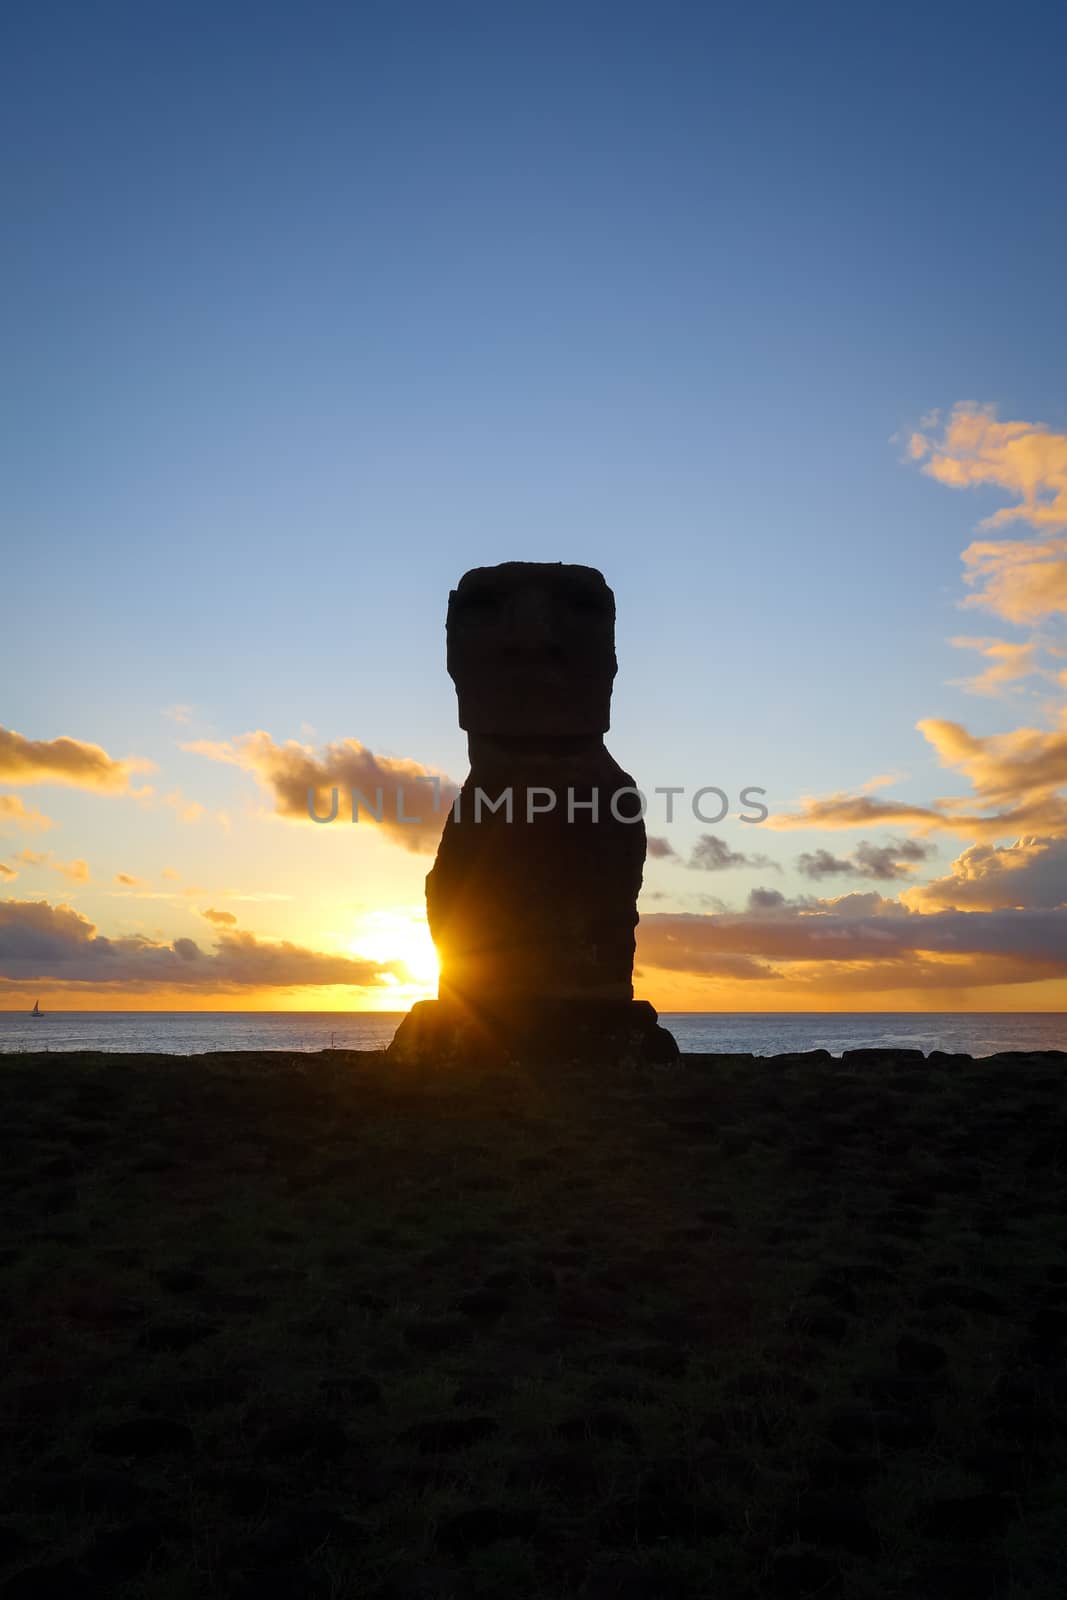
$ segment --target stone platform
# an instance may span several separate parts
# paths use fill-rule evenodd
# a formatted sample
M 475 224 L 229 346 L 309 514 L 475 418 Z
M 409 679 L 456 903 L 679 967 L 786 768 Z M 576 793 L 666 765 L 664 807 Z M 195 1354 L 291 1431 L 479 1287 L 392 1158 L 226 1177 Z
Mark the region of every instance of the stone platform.
M 665 1064 L 677 1060 L 680 1052 L 672 1035 L 658 1023 L 657 1012 L 648 1001 L 597 1001 L 586 999 L 537 999 L 526 997 L 491 1012 L 449 1000 L 428 1000 L 417 1003 L 399 1027 L 387 1053 L 392 1060 L 446 1064 L 454 1060 L 491 1060 Z

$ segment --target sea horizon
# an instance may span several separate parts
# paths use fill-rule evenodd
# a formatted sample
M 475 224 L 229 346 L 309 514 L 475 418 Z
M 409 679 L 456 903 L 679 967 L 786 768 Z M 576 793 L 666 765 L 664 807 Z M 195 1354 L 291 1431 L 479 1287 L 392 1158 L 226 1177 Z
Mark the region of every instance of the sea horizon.
M 405 1011 L 276 1011 L 44 1010 L 38 1019 L 25 1009 L 0 1011 L 0 1053 L 96 1051 L 193 1055 L 214 1051 L 278 1051 L 312 1053 L 325 1049 L 379 1050 L 388 1046 Z M 856 1048 L 914 1049 L 984 1056 L 1004 1051 L 1067 1050 L 1067 1012 L 662 1012 L 659 1021 L 674 1034 L 682 1053 L 754 1054 L 760 1057 L 827 1048 L 833 1055 Z

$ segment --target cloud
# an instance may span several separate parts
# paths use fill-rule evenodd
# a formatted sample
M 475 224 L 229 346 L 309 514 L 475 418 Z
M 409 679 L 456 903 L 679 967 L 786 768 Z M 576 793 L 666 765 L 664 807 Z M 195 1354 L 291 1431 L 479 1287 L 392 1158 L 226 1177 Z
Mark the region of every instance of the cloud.
M 773 830 L 812 828 L 840 829 L 844 828 L 912 824 L 921 830 L 946 825 L 945 819 L 932 809 L 900 801 L 880 799 L 867 794 L 853 795 L 839 791 L 824 797 L 804 796 L 798 812 L 780 812 L 772 814 L 763 825 Z
M 985 518 L 982 525 L 993 529 L 1020 520 L 1041 531 L 1067 529 L 1067 434 L 1055 433 L 1042 423 L 997 420 L 995 406 L 963 402 L 955 406 L 939 438 L 920 432 L 913 434 L 908 451 L 913 460 L 922 460 L 922 470 L 940 482 L 958 488 L 985 486 L 997 487 L 1016 497 L 1015 503 Z
M 164 803 L 173 808 L 184 822 L 194 823 L 200 820 L 205 813 L 205 808 L 201 803 L 189 800 L 180 789 L 176 789 L 163 796 Z
M 125 887 L 136 888 L 143 887 L 144 881 L 132 875 L 120 872 L 115 875 L 114 881 L 118 884 Z
M 963 606 L 980 607 L 1016 624 L 1027 625 L 1067 611 L 1067 539 L 1053 537 L 1067 528 L 1067 434 L 1053 432 L 1043 423 L 999 422 L 993 405 L 957 404 L 938 438 L 930 431 L 913 434 L 909 449 L 910 458 L 923 463 L 922 470 L 942 483 L 959 488 L 982 486 L 1002 489 L 1015 497 L 1015 503 L 984 519 L 980 526 L 992 530 L 1013 522 L 1024 522 L 1041 535 L 1040 541 L 974 541 L 963 553 L 966 583 L 975 590 L 962 601 Z M 989 692 L 987 685 L 1005 681 L 982 675 L 979 692 Z
M 879 774 L 867 780 L 859 786 L 859 792 L 863 794 L 889 787 L 907 780 L 909 774 L 897 771 Z
M 131 989 L 217 992 L 313 986 L 367 987 L 382 984 L 386 974 L 407 975 L 402 962 L 377 961 L 318 952 L 285 941 L 269 944 L 246 932 L 220 931 L 213 950 L 205 950 L 191 939 L 181 938 L 168 945 L 139 936 L 112 939 L 99 935 L 94 925 L 72 907 L 40 901 L 0 901 L 0 978 L 15 985 L 39 981 Z
M 1009 687 L 1017 689 L 1021 681 L 1033 675 L 1046 673 L 1036 658 L 1043 645 L 1038 638 L 1017 642 L 957 635 L 949 641 L 954 647 L 978 650 L 991 663 L 979 675 L 953 681 L 954 685 L 961 687 L 972 693 L 994 696 L 1002 695 Z
M 161 877 L 168 881 L 176 882 L 180 881 L 180 875 L 176 869 L 166 866 L 161 870 Z
M 7 881 L 11 881 L 17 878 L 18 874 L 17 870 L 0 861 L 0 879 Z
M 760 854 L 747 854 L 731 849 L 724 839 L 705 832 L 695 846 L 687 864 L 692 869 L 714 872 L 728 870 L 736 867 L 781 870 L 779 864 Z
M 718 973 L 723 956 L 739 957 L 753 963 L 774 965 L 760 976 L 780 976 L 782 964 L 810 967 L 813 974 L 837 984 L 843 967 L 863 967 L 861 987 L 898 987 L 930 979 L 947 986 L 968 986 L 982 982 L 1021 983 L 1067 976 L 1067 909 L 917 912 L 873 893 L 847 896 L 835 901 L 789 902 L 775 891 L 761 891 L 759 906 L 740 913 L 713 915 L 655 913 L 642 917 L 637 932 L 638 956 L 643 966 L 700 974 Z
M 748 894 L 748 912 L 752 915 L 760 915 L 785 909 L 788 903 L 784 894 L 780 891 L 763 887 L 755 887 Z
M 676 852 L 668 840 L 662 837 L 649 835 L 647 839 L 647 854 L 652 859 L 661 859 L 676 857 Z
M 1067 539 L 1050 539 L 1044 543 L 975 541 L 964 550 L 962 559 L 968 569 L 963 576 L 969 585 L 982 585 L 962 601 L 962 606 L 984 608 L 1013 623 L 1028 625 L 1067 611 Z
M 835 857 L 828 849 L 820 848 L 814 851 L 802 853 L 796 860 L 796 867 L 801 874 L 815 880 L 819 880 L 836 875 L 852 874 L 855 870 L 855 863 L 848 857 Z
M 917 885 L 904 892 L 902 899 L 912 910 L 923 911 L 948 908 L 983 910 L 1014 908 L 1055 908 L 1067 905 L 1067 838 L 1026 837 L 1004 846 L 972 845 L 955 860 L 947 874 L 924 885 Z
M 267 732 L 260 730 L 230 742 L 195 741 L 182 748 L 249 770 L 273 797 L 277 815 L 311 824 L 308 809 L 308 791 L 314 791 L 317 813 L 324 818 L 330 814 L 330 789 L 339 790 L 338 822 L 348 822 L 351 815 L 347 799 L 351 790 L 363 795 L 366 804 L 359 807 L 359 825 L 380 828 L 393 842 L 420 853 L 436 849 L 448 810 L 459 789 L 450 779 L 415 761 L 376 755 L 353 738 L 340 740 L 326 746 L 318 753 L 294 740 L 278 746 Z M 378 809 L 377 792 L 381 790 L 382 820 L 377 822 L 367 807 Z M 438 788 L 438 809 L 434 807 L 434 786 Z
M 0 727 L 0 780 L 11 783 L 63 783 L 106 792 L 128 791 L 130 775 L 134 772 L 152 769 L 155 764 L 138 758 L 116 761 L 100 746 L 63 736 L 47 742 L 30 740 L 17 732 Z
M 82 859 L 65 862 L 60 861 L 50 852 L 35 852 L 28 849 L 21 850 L 16 859 L 27 866 L 54 871 L 71 882 L 89 882 L 92 878 L 87 863 Z
M 1024 726 L 1003 734 L 976 736 L 959 723 L 943 719 L 925 719 L 915 725 L 937 752 L 942 765 L 959 771 L 971 782 L 972 796 L 936 799 L 931 806 L 919 806 L 863 795 L 835 794 L 825 797 L 804 797 L 800 811 L 775 813 L 763 824 L 772 829 L 908 826 L 920 834 L 943 830 L 981 843 L 1024 834 L 1057 834 L 1067 831 L 1067 801 L 1058 793 L 1067 783 L 1067 705 L 1055 710 L 1055 724 L 1050 730 Z
M 795 863 L 801 874 L 814 881 L 837 875 L 850 875 L 877 881 L 905 880 L 914 869 L 914 865 L 927 859 L 933 854 L 933 847 L 916 840 L 905 839 L 881 845 L 861 841 L 852 856 L 836 857 L 826 849 L 800 854 Z
M 224 911 L 211 908 L 202 911 L 202 916 L 214 924 L 223 927 L 236 925 L 237 919 L 234 914 Z
M 23 831 L 44 831 L 53 826 L 53 820 L 35 808 L 26 806 L 19 796 L 0 794 L 0 828 L 10 827 Z
M 186 704 L 180 703 L 163 708 L 163 714 L 171 720 L 180 725 L 186 725 L 191 721 L 193 713 L 193 706 Z
M 968 779 L 980 805 L 1001 806 L 1046 798 L 1067 783 L 1067 707 L 1060 708 L 1056 725 L 1049 730 L 1022 726 L 1007 733 L 984 736 L 971 735 L 961 724 L 943 719 L 925 719 L 916 725 L 933 747 L 943 765 L 961 771 Z M 953 800 L 939 803 L 950 812 L 970 802 Z

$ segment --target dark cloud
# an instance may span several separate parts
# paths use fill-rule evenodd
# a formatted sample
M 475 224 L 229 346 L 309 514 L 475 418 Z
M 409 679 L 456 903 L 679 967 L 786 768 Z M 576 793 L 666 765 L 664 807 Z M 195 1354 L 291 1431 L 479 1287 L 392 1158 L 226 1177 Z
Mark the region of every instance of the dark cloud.
M 878 846 L 862 840 L 851 856 L 835 856 L 825 848 L 803 853 L 796 860 L 797 869 L 805 876 L 814 880 L 840 875 L 849 875 L 876 881 L 896 881 L 908 878 L 915 864 L 929 859 L 935 854 L 934 847 L 919 840 L 905 839 Z
M 653 859 L 662 859 L 676 856 L 676 852 L 668 840 L 662 837 L 649 835 L 647 839 L 647 855 Z
M 318 952 L 285 941 L 264 943 L 248 932 L 220 931 L 213 949 L 207 951 L 190 938 L 180 938 L 164 945 L 139 935 L 113 939 L 99 935 L 92 923 L 72 908 L 43 901 L 0 901 L 0 979 L 15 984 L 50 980 L 61 984 L 161 989 L 171 986 L 212 992 L 314 985 L 370 986 L 379 984 L 386 973 L 407 974 L 402 962 L 382 962 Z
M 749 854 L 731 849 L 723 839 L 705 832 L 694 847 L 688 864 L 690 868 L 713 872 L 745 867 L 761 869 L 781 870 L 779 864 L 762 854 Z
M 796 860 L 796 867 L 801 874 L 812 879 L 819 880 L 830 876 L 851 874 L 854 870 L 854 863 L 848 858 L 835 856 L 826 848 L 820 848 L 814 851 L 802 853 Z
M 971 958 L 987 958 L 1009 975 L 987 981 L 1020 982 L 1067 975 L 1067 909 L 917 912 L 872 891 L 832 900 L 789 902 L 772 890 L 756 891 L 746 912 L 714 915 L 654 913 L 642 917 L 637 933 L 638 955 L 644 965 L 700 973 L 716 968 L 724 954 L 742 955 L 756 961 L 800 963 L 912 963 L 917 955 L 933 958 L 938 981 L 950 972 L 950 958 L 958 958 L 961 971 L 978 968 Z
M 748 909 L 750 913 L 755 914 L 781 910 L 787 906 L 786 897 L 780 891 L 761 887 L 756 887 L 750 891 L 748 898 Z

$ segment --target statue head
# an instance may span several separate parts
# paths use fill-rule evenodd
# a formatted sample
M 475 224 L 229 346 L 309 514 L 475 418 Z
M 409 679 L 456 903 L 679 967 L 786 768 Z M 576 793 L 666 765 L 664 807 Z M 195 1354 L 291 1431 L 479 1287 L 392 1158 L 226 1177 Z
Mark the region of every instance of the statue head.
M 615 598 L 599 570 L 561 563 L 509 562 L 468 571 L 450 594 L 446 624 L 448 670 L 457 688 L 460 726 L 470 734 L 563 737 L 603 734 L 610 726 L 610 698 L 617 667 L 614 644 Z

